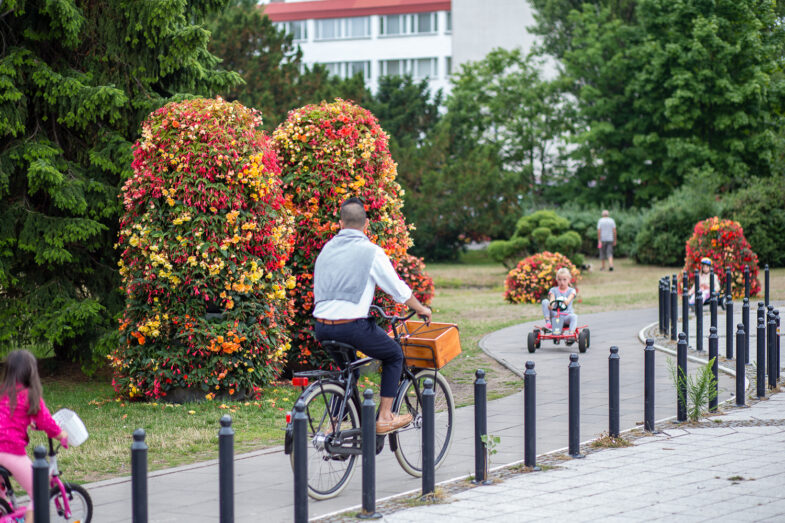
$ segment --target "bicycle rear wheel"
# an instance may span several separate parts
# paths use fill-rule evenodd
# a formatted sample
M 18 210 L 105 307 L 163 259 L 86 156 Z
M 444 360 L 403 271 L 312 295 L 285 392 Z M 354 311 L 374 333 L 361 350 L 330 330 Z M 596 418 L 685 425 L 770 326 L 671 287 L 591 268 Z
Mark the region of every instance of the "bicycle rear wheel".
M 422 370 L 416 374 L 414 382 L 409 383 L 405 390 L 400 390 L 394 404 L 393 411 L 398 414 L 410 413 L 413 417 L 413 423 L 391 435 L 394 439 L 395 455 L 400 465 L 406 472 L 415 477 L 422 477 L 422 410 L 417 392 L 422 393 L 425 380 L 429 378 L 434 380 L 435 432 L 435 467 L 438 468 L 443 462 L 449 450 L 452 440 L 455 411 L 453 395 L 446 379 L 440 374 L 436 373 L 434 378 L 434 371 Z
M 0 498 L 0 516 L 3 516 L 8 515 L 13 513 L 13 510 L 9 503 L 4 499 Z
M 337 496 L 347 485 L 354 471 L 356 455 L 340 455 L 329 452 L 324 446 L 328 438 L 332 438 L 332 432 L 341 433 L 352 432 L 347 436 L 342 437 L 341 448 L 360 448 L 359 416 L 355 402 L 350 399 L 347 403 L 346 410 L 342 421 L 339 425 L 336 419 L 339 414 L 339 408 L 345 397 L 345 390 L 336 383 L 325 383 L 320 387 L 315 387 L 305 392 L 302 398 L 305 403 L 305 412 L 307 419 L 307 443 L 308 495 L 317 500 L 328 499 Z M 294 468 L 294 452 L 291 453 L 291 463 Z
M 67 482 L 63 482 L 68 499 L 68 503 L 70 510 L 70 517 L 65 517 L 65 505 L 59 487 L 55 486 L 50 491 L 50 522 L 57 522 L 90 523 L 93 509 L 92 501 L 87 491 L 79 485 Z

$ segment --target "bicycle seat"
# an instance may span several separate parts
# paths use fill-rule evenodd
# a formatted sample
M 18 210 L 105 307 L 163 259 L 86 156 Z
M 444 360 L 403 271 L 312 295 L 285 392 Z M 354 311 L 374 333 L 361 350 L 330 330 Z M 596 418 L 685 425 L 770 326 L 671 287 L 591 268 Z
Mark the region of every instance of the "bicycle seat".
M 332 354 L 335 361 L 339 363 L 339 366 L 347 365 L 356 359 L 356 348 L 349 344 L 333 340 L 324 340 L 320 342 L 322 347 Z

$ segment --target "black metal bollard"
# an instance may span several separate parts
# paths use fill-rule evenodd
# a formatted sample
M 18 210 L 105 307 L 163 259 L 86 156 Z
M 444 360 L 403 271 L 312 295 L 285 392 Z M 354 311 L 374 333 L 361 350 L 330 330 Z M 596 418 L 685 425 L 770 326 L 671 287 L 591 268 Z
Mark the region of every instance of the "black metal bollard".
M 650 432 L 654 431 L 654 420 L 655 388 L 654 370 L 655 358 L 654 340 L 649 337 L 646 341 L 646 345 L 644 350 L 645 366 L 644 401 L 644 429 Z
M 685 334 L 680 332 L 677 347 L 677 420 L 682 422 L 687 420 L 687 342 Z
M 687 340 L 689 340 L 689 295 L 688 291 L 689 283 L 689 279 L 688 275 L 685 270 L 683 274 L 682 283 L 682 332 L 684 332 L 687 337 Z
M 375 422 L 375 405 L 373 400 L 374 392 L 370 389 L 365 389 L 363 393 L 364 400 L 361 406 L 362 460 L 362 510 L 358 517 L 362 519 L 378 519 L 383 516 L 375 511 L 375 465 L 376 445 Z
M 767 364 L 766 359 L 766 325 L 764 317 L 760 315 L 758 316 L 757 333 L 756 380 L 757 397 L 761 398 L 765 397 L 766 382 L 765 380 Z
M 745 337 L 744 341 L 743 352 L 745 364 L 750 364 L 749 336 L 750 332 L 749 315 L 750 307 L 748 298 L 744 298 L 742 305 L 742 323 L 744 327 Z M 741 357 L 742 352 L 739 347 L 739 357 Z
M 695 299 L 695 308 L 696 330 L 696 351 L 700 352 L 703 351 L 703 297 L 700 289 L 696 286 Z
M 779 381 L 781 376 L 781 351 L 780 324 L 780 320 L 779 311 L 775 309 L 774 312 L 774 317 L 776 325 L 775 334 L 775 357 L 776 381 Z
M 732 275 L 731 270 L 729 267 L 727 270 L 726 268 L 725 281 L 725 295 L 732 295 Z
M 147 523 L 148 519 L 148 500 L 147 477 L 147 455 L 148 447 L 145 442 L 146 432 L 140 428 L 133 432 L 133 442 L 131 446 L 132 493 L 132 519 L 133 523 Z
M 765 305 L 768 306 L 769 302 L 770 277 L 769 266 L 767 263 L 764 268 L 764 295 Z
M 534 369 L 535 363 L 532 361 L 527 361 L 525 365 L 526 369 L 524 373 L 524 463 L 526 467 L 536 468 L 536 373 Z
M 487 483 L 487 466 L 488 462 L 487 447 L 486 443 L 483 441 L 483 437 L 487 438 L 487 383 L 485 379 L 485 371 L 479 368 L 475 373 L 476 378 L 474 384 L 474 410 L 475 432 L 475 478 L 473 483 Z
M 572 353 L 569 358 L 570 362 L 568 368 L 568 384 L 569 424 L 568 428 L 569 440 L 568 444 L 569 448 L 568 452 L 571 457 L 576 458 L 580 458 L 584 457 L 580 452 L 580 366 L 577 353 Z
M 719 376 L 718 371 L 719 368 L 718 361 L 719 341 L 716 326 L 710 327 L 710 332 L 708 346 L 708 357 L 711 362 L 712 360 L 712 372 L 714 379 L 714 386 L 715 388 L 713 398 L 709 400 L 709 412 L 716 412 L 718 405 L 719 388 L 718 385 Z
M 294 481 L 294 523 L 307 523 L 308 519 L 308 499 L 307 442 L 306 434 L 307 428 L 307 417 L 305 413 L 305 404 L 302 399 L 298 399 L 294 407 L 294 415 L 292 419 L 293 429 Z
M 424 390 L 422 395 L 423 407 L 422 434 L 422 467 L 422 497 L 432 495 L 435 491 L 435 430 L 434 384 L 432 379 L 427 378 L 424 383 Z
M 219 491 L 220 523 L 232 523 L 234 519 L 234 434 L 232 427 L 232 419 L 229 415 L 225 415 L 220 418 L 219 441 Z
M 749 265 L 745 265 L 744 268 L 744 280 L 745 292 L 744 297 L 748 299 L 749 299 L 750 295 L 750 272 Z
M 658 301 L 659 323 L 659 331 L 661 335 L 665 332 L 664 299 L 664 290 L 663 279 L 661 278 L 658 284 L 658 293 L 659 297 Z
M 732 297 L 729 293 L 726 297 L 726 358 L 731 360 L 734 356 L 734 346 L 733 339 L 734 341 L 733 316 L 733 304 Z
M 738 350 L 736 361 L 736 406 L 745 406 L 745 401 L 744 395 L 745 389 L 745 366 L 743 350 L 745 339 L 744 324 L 737 324 L 736 343 Z
M 49 494 L 49 465 L 46 459 L 46 451 L 44 447 L 40 445 L 35 447 L 34 452 L 34 460 L 32 465 L 33 473 L 33 508 L 34 512 L 33 519 L 34 523 L 50 523 Z
M 610 347 L 609 364 L 609 435 L 612 437 L 618 437 L 620 432 L 620 384 L 619 371 L 620 363 L 619 350 L 617 346 Z
M 675 284 L 671 290 L 670 295 L 671 302 L 670 307 L 671 315 L 670 336 L 672 340 L 676 340 L 677 336 L 678 322 L 678 296 Z M 675 274 L 674 276 L 674 283 L 675 281 Z
M 663 289 L 664 311 L 664 317 L 663 334 L 667 336 L 669 332 L 670 326 L 670 319 L 671 315 L 670 306 L 671 305 L 670 298 L 670 285 L 667 276 L 663 278 Z
M 756 314 L 756 324 L 760 322 L 761 319 L 763 319 L 765 324 L 766 318 L 766 308 L 764 302 L 759 301 L 757 305 Z
M 775 368 L 776 362 L 776 357 L 775 353 L 776 347 L 776 343 L 775 339 L 776 333 L 776 321 L 774 320 L 773 313 L 768 314 L 767 330 L 768 374 L 768 384 L 771 389 L 776 388 L 777 373 Z

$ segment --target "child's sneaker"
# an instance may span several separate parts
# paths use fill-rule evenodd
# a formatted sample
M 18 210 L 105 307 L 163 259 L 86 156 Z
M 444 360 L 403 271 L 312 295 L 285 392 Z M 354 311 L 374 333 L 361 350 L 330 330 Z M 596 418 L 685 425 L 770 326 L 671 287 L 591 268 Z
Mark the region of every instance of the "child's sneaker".
M 548 330 L 552 330 L 552 325 L 550 321 L 546 321 L 548 322 L 545 322 L 545 328 Z

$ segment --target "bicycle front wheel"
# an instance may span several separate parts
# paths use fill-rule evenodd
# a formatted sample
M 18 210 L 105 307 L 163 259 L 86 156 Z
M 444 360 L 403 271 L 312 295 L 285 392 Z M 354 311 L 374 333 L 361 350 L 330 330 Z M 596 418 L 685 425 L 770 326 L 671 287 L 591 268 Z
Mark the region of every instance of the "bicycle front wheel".
M 338 423 L 339 410 L 345 396 L 345 389 L 334 383 L 324 383 L 319 387 L 314 387 L 301 396 L 305 403 L 307 433 L 306 438 L 308 478 L 308 495 L 314 499 L 321 500 L 335 497 L 345 488 L 352 476 L 357 455 L 342 455 L 329 452 L 325 445 L 329 437 L 333 445 L 339 445 L 333 438 L 333 432 L 341 437 L 340 447 L 360 449 L 359 415 L 354 400 L 347 401 L 346 410 L 342 422 Z M 291 455 L 291 463 L 294 468 L 294 450 Z
M 62 482 L 68 499 L 64 500 L 59 486 L 52 487 L 50 494 L 50 522 L 57 522 L 90 523 L 93 509 L 92 501 L 87 491 L 79 485 L 72 483 Z M 66 517 L 66 500 L 71 514 Z
M 395 439 L 395 455 L 400 465 L 406 472 L 415 477 L 422 477 L 422 409 L 419 398 L 424 390 L 424 383 L 426 379 L 434 379 L 435 441 L 435 467 L 438 468 L 443 462 L 449 450 L 452 440 L 455 411 L 453 395 L 446 379 L 440 374 L 427 370 L 422 370 L 416 374 L 413 382 L 409 383 L 405 390 L 399 390 L 394 406 L 394 412 L 398 414 L 411 414 L 414 422 L 390 436 Z

